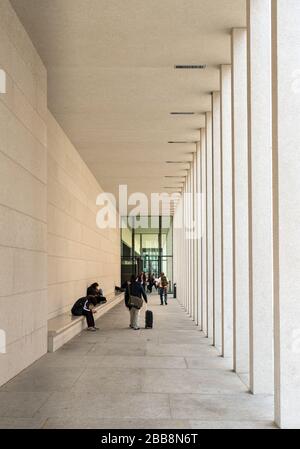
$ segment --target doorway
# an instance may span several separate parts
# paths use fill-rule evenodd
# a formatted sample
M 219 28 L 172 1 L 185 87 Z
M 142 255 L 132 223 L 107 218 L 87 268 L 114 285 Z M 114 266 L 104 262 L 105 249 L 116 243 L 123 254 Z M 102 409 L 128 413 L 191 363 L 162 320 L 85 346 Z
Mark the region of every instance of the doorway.
M 122 217 L 121 242 L 121 276 L 122 284 L 129 279 L 132 274 L 137 275 L 144 271 L 148 276 L 153 275 L 158 278 L 163 271 L 169 280 L 169 293 L 172 293 L 173 287 L 173 221 L 172 217 L 163 217 Z

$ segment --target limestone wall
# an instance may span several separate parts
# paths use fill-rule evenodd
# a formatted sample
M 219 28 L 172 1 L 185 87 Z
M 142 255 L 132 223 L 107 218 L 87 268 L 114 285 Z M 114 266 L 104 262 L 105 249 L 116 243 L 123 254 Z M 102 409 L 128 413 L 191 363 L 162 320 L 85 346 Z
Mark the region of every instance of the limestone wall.
M 2 350 L 5 350 L 4 335 L 6 338 L 6 354 L 0 353 L 0 384 L 4 383 L 46 352 L 47 316 L 47 136 L 46 122 L 47 118 L 47 80 L 46 71 L 30 40 L 7 0 L 0 0 L 0 68 L 6 73 L 6 93 L 0 94 L 0 178 L 1 182 L 0 195 L 0 322 Z

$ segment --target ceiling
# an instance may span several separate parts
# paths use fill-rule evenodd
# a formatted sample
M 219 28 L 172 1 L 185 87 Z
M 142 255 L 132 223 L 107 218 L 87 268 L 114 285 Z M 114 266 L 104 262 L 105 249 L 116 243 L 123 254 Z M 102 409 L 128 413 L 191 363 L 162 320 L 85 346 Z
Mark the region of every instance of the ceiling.
M 164 187 L 177 186 L 180 180 L 163 178 L 167 176 L 184 176 L 190 164 L 166 164 L 167 160 L 190 161 L 196 144 L 168 144 L 168 141 L 199 141 L 199 130 L 204 124 L 204 112 L 211 109 L 211 91 L 219 89 L 218 65 L 230 62 L 230 32 L 232 27 L 246 26 L 246 0 L 11 0 L 12 4 L 34 43 L 48 70 L 48 102 L 49 108 L 92 171 L 105 191 L 116 193 L 119 184 L 128 184 L 129 193 L 137 191 L 147 193 L 165 191 Z M 174 70 L 174 64 L 203 64 L 207 64 L 206 70 Z M 171 116 L 172 111 L 196 112 L 194 116 Z

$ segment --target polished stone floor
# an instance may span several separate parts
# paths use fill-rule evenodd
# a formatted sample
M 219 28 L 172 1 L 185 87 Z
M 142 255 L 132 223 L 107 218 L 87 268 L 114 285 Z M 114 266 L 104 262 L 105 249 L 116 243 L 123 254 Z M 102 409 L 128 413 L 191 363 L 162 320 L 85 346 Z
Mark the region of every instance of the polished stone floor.
M 84 332 L 54 354 L 48 354 L 0 389 L 0 428 L 136 428 L 155 429 L 178 428 L 272 428 L 272 397 L 251 395 L 237 375 L 231 371 L 229 362 L 218 356 L 217 352 L 189 318 L 176 300 L 170 298 L 168 306 L 161 307 L 157 295 L 150 298 L 150 307 L 154 313 L 154 329 L 135 331 L 128 329 L 128 313 L 122 303 L 99 320 L 100 331 L 96 333 Z M 144 313 L 142 312 L 140 325 L 144 325 Z

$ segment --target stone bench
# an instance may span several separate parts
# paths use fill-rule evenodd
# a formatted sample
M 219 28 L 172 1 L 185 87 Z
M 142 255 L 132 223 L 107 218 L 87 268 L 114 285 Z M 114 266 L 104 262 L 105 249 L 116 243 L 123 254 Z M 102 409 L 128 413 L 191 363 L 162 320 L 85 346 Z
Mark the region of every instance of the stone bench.
M 65 344 L 70 340 L 87 328 L 85 316 L 72 316 L 71 312 L 67 312 L 49 320 L 48 321 L 48 352 L 54 352 Z M 96 306 L 96 312 L 94 315 L 95 322 L 103 315 L 118 304 L 124 299 L 124 293 L 119 293 L 107 297 L 107 303 Z

